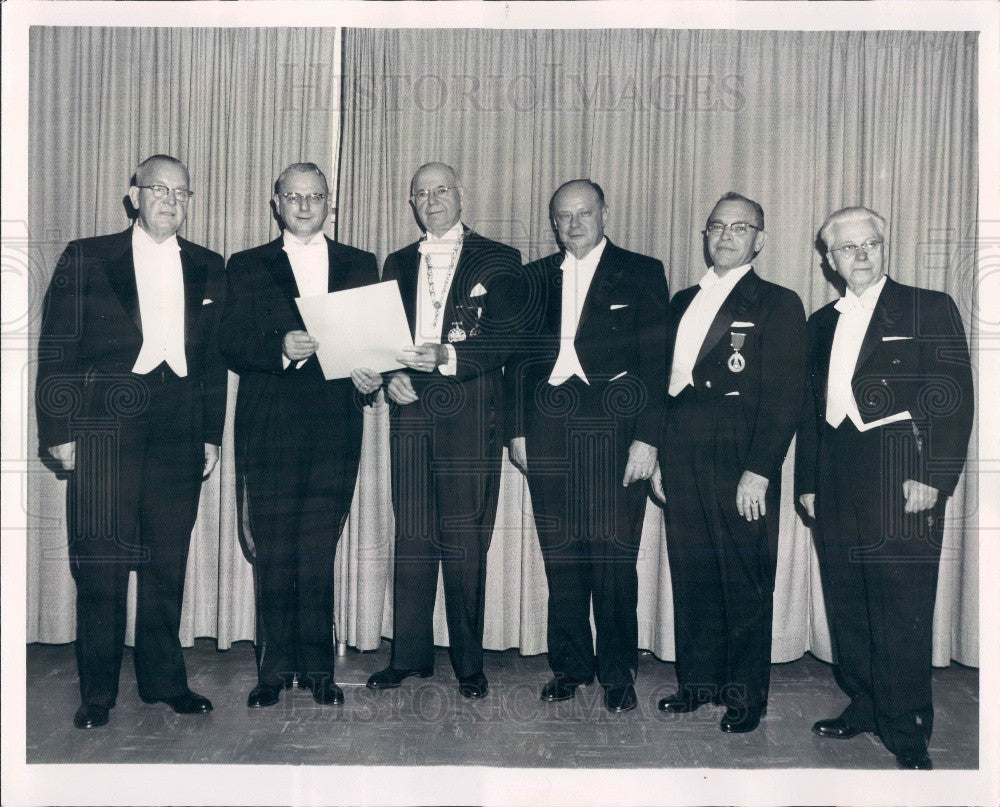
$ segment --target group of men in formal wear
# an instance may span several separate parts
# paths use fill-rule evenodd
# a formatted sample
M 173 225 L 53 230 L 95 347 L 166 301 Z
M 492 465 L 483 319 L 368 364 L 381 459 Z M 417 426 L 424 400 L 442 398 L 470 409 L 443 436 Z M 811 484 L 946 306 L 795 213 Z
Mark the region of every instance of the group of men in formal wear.
M 821 737 L 844 738 L 875 731 L 904 768 L 931 768 L 931 628 L 945 506 L 962 470 L 971 429 L 973 398 L 969 352 L 959 314 L 947 294 L 900 285 L 887 277 L 888 227 L 880 214 L 860 206 L 832 213 L 819 231 L 829 265 L 847 286 L 843 296 L 808 319 L 795 292 L 760 277 L 751 263 L 765 243 L 764 210 L 745 195 L 727 193 L 713 206 L 702 234 L 711 265 L 697 285 L 669 297 L 663 263 L 616 245 L 604 234 L 611 218 L 602 187 L 587 178 L 567 181 L 552 195 L 548 212 L 559 251 L 522 267 L 519 251 L 486 238 L 462 223 L 463 187 L 453 168 L 433 161 L 417 169 L 408 198 L 424 237 L 387 257 L 380 277 L 375 255 L 331 241 L 322 232 L 332 206 L 326 178 L 314 163 L 293 163 L 274 182 L 273 208 L 283 231 L 276 241 L 233 255 L 224 271 L 222 257 L 178 237 L 192 194 L 187 168 L 172 156 L 154 155 L 138 165 L 129 192 L 137 219 L 125 233 L 73 241 L 61 257 L 46 298 L 36 396 L 40 447 L 68 476 L 69 558 L 77 589 L 77 655 L 82 703 L 73 722 L 82 729 L 104 725 L 115 703 L 124 635 L 128 573 L 138 570 L 135 664 L 140 696 L 184 714 L 208 713 L 212 703 L 188 688 L 178 633 L 187 553 L 201 486 L 218 460 L 225 410 L 227 367 L 240 375 L 235 422 L 239 536 L 255 567 L 257 679 L 246 704 L 268 708 L 292 685 L 309 688 L 318 704 L 344 703 L 334 675 L 334 560 L 359 468 L 363 408 L 383 393 L 390 403 L 392 504 L 395 518 L 393 646 L 389 666 L 368 678 L 367 687 L 382 691 L 434 673 L 433 617 L 439 570 L 443 579 L 450 659 L 462 697 L 484 698 L 490 686 L 483 665 L 486 565 L 497 507 L 503 447 L 527 480 L 548 586 L 547 644 L 552 677 L 540 692 L 543 701 L 565 701 L 596 678 L 613 713 L 635 708 L 638 648 L 636 563 L 647 492 L 663 504 L 674 602 L 678 691 L 657 704 L 665 714 L 723 705 L 722 732 L 755 730 L 767 710 L 782 464 L 796 431 L 795 488 L 803 515 L 813 520 L 838 681 L 851 701 L 842 714 L 812 727 Z M 347 379 L 326 380 L 295 299 L 374 284 L 396 280 L 414 346 L 399 350 L 399 370 L 382 373 L 358 366 Z

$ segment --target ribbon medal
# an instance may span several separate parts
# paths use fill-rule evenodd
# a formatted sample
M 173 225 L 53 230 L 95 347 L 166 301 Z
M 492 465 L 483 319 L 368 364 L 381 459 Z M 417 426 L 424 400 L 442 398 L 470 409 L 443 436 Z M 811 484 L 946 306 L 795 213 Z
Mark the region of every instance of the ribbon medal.
M 460 321 L 454 321 L 452 327 L 448 333 L 448 341 L 451 343 L 459 342 L 464 340 L 468 337 L 465 331 L 461 326 Z
M 734 352 L 728 359 L 728 367 L 731 372 L 736 373 L 742 372 L 745 368 L 746 364 L 746 360 L 740 352 L 745 342 L 746 334 L 739 332 L 731 331 L 731 346 Z

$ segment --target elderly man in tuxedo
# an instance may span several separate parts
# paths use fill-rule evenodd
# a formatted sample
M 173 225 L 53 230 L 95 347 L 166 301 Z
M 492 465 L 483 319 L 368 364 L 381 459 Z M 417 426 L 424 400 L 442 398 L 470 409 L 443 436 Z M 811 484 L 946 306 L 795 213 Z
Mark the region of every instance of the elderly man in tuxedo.
M 334 572 L 336 547 L 351 504 L 360 455 L 364 398 L 354 393 L 378 390 L 380 376 L 360 368 L 348 379 L 325 380 L 316 353 L 319 343 L 306 330 L 294 300 L 378 282 L 375 255 L 329 240 L 322 231 L 331 209 L 327 178 L 313 162 L 287 166 L 275 182 L 273 204 L 283 231 L 277 240 L 232 256 L 227 267 L 229 294 L 221 325 L 222 349 L 232 369 L 240 375 L 235 421 L 238 499 L 243 547 L 254 560 L 257 625 L 258 682 L 246 699 L 252 709 L 277 704 L 281 690 L 296 681 L 320 704 L 341 705 L 345 696 L 334 680 Z
M 76 585 L 76 653 L 82 703 L 73 720 L 78 729 L 104 726 L 116 701 L 124 641 L 129 571 L 136 568 L 138 585 L 134 657 L 139 694 L 146 703 L 162 701 L 182 715 L 211 712 L 211 701 L 189 690 L 179 636 L 186 561 L 202 483 L 217 463 L 225 413 L 226 371 L 217 350 L 217 321 L 224 291 L 222 256 L 176 236 L 188 213 L 192 193 L 187 168 L 173 156 L 154 155 L 137 166 L 128 195 L 138 217 L 129 231 L 70 242 L 60 259 L 46 295 L 40 339 L 36 399 L 40 447 L 68 474 L 67 510 L 70 566 Z
M 668 291 L 662 262 L 621 248 L 604 235 L 609 216 L 602 187 L 586 178 L 563 183 L 550 200 L 550 219 L 561 250 L 524 267 L 534 321 L 520 349 L 508 365 L 510 457 L 527 477 L 548 584 L 548 661 L 554 677 L 540 691 L 544 702 L 573 699 L 578 686 L 590 684 L 596 675 L 604 690 L 604 705 L 613 712 L 625 712 L 638 705 L 634 684 L 638 658 L 636 562 L 649 478 L 655 470 L 667 375 L 663 351 Z M 596 629 L 596 655 L 590 624 L 591 601 Z
M 677 294 L 671 302 L 667 343 L 670 380 L 661 462 L 666 504 L 667 546 L 674 598 L 676 662 L 679 691 L 657 704 L 666 713 L 688 713 L 711 701 L 727 706 L 719 727 L 726 733 L 754 731 L 766 709 L 769 684 L 773 591 L 776 571 L 781 468 L 796 426 L 802 394 L 805 348 L 805 315 L 797 294 L 760 278 L 750 263 L 765 244 L 764 217 L 761 205 L 737 193 L 727 193 L 715 204 L 704 229 L 705 246 L 713 264 L 698 284 Z
M 838 717 L 817 721 L 812 731 L 824 738 L 847 739 L 864 732 L 875 732 L 904 769 L 931 769 L 927 748 L 933 725 L 931 681 L 932 626 L 946 502 L 956 487 L 967 453 L 974 407 L 970 358 L 960 315 L 948 294 L 899 284 L 887 276 L 888 228 L 881 215 L 864 207 L 848 207 L 831 214 L 819 232 L 830 265 L 846 283 L 845 296 L 813 313 L 808 322 L 810 384 L 796 446 L 796 485 L 801 505 L 815 520 L 815 537 L 838 682 L 851 701 Z
M 378 690 L 398 687 L 410 675 L 433 675 L 433 617 L 439 566 L 443 577 L 451 663 L 464 698 L 483 698 L 489 689 L 483 662 L 486 561 L 497 506 L 503 438 L 502 366 L 512 347 L 523 307 L 520 289 L 520 254 L 513 248 L 485 238 L 462 223 L 463 188 L 453 168 L 433 161 L 418 168 L 410 183 L 410 203 L 425 237 L 386 258 L 382 280 L 396 280 L 416 346 L 399 357 L 406 369 L 393 373 L 386 388 L 393 405 L 391 416 L 392 491 L 395 517 L 393 650 L 389 666 L 368 678 L 367 687 Z

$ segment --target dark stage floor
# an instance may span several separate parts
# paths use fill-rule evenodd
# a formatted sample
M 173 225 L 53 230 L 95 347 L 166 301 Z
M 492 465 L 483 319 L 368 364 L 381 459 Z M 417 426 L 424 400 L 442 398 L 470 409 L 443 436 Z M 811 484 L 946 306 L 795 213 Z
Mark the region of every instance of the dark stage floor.
M 213 700 L 215 709 L 208 717 L 178 716 L 163 704 L 143 705 L 136 692 L 130 651 L 126 650 L 119 699 L 107 727 L 88 731 L 75 730 L 71 722 L 78 700 L 73 645 L 30 645 L 27 649 L 27 762 L 32 763 L 230 763 L 392 765 L 451 764 L 526 767 L 895 768 L 895 759 L 869 733 L 847 741 L 824 740 L 810 733 L 812 721 L 837 715 L 846 701 L 834 683 L 829 666 L 808 655 L 792 663 L 774 666 L 768 712 L 757 732 L 728 736 L 717 729 L 722 708 L 707 707 L 688 715 L 664 716 L 656 710 L 657 700 L 675 690 L 674 665 L 642 655 L 637 683 L 639 708 L 620 716 L 605 711 L 599 685 L 579 690 L 575 701 L 546 705 L 537 694 L 549 676 L 545 656 L 522 657 L 515 651 L 487 653 L 485 669 L 491 685 L 486 699 L 471 702 L 459 696 L 445 650 L 437 651 L 437 675 L 428 679 L 408 679 L 401 689 L 376 694 L 364 688 L 366 677 L 388 663 L 388 643 L 374 653 L 348 652 L 336 676 L 347 697 L 344 707 L 319 707 L 306 690 L 286 690 L 278 706 L 250 711 L 244 702 L 255 681 L 253 646 L 243 641 L 226 652 L 217 652 L 213 640 L 201 640 L 186 652 L 191 688 Z M 937 769 L 976 768 L 978 756 L 978 670 L 954 665 L 934 672 L 936 718 L 930 753 Z

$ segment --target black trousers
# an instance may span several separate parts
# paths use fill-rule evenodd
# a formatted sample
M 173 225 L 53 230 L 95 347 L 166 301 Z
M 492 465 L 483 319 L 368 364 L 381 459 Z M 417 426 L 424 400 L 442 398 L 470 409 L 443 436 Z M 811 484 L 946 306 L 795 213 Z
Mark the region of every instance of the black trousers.
M 182 694 L 188 686 L 179 636 L 180 619 L 189 542 L 197 513 L 205 451 L 194 424 L 198 422 L 198 402 L 193 383 L 162 366 L 146 376 L 128 375 L 102 382 L 108 419 L 75 425 L 76 464 L 67 487 L 70 567 L 76 586 L 77 635 L 75 645 L 82 703 L 112 707 L 116 704 L 125 630 L 129 570 L 137 569 L 137 606 L 134 657 L 139 695 L 150 700 Z
M 422 669 L 433 665 L 433 618 L 439 566 L 443 577 L 450 660 L 457 678 L 482 672 L 487 554 L 491 540 L 498 499 L 502 441 L 499 413 L 490 390 L 494 380 L 487 376 L 463 383 L 435 378 L 421 386 L 417 403 L 393 407 L 391 427 L 392 494 L 396 525 L 394 559 L 394 626 L 391 665 L 401 669 Z
M 896 754 L 925 752 L 933 727 L 931 680 L 932 628 L 946 500 L 942 495 L 932 510 L 906 515 L 902 486 L 920 460 L 909 421 L 859 433 L 847 419 L 837 430 L 824 425 L 816 497 L 816 539 L 826 611 L 830 627 L 838 682 L 851 700 L 842 717 L 851 725 L 877 733 L 889 750 Z
M 718 697 L 730 706 L 758 711 L 766 706 L 768 696 L 780 479 L 770 479 L 766 497 L 767 516 L 747 522 L 736 509 L 736 489 L 743 472 L 744 451 L 750 432 L 737 398 L 699 401 L 690 388 L 669 402 L 661 465 L 666 497 L 667 546 L 673 591 L 677 677 L 681 690 L 703 700 Z
M 622 480 L 634 429 L 634 405 L 639 397 L 627 394 L 625 381 L 617 387 L 602 383 L 589 386 L 575 376 L 556 388 L 542 381 L 533 395 L 537 406 L 526 429 L 527 475 L 535 521 L 549 589 L 547 627 L 548 659 L 552 671 L 584 682 L 597 678 L 604 687 L 624 686 L 633 682 L 638 663 L 637 584 L 636 564 L 648 485 L 642 481 L 623 488 Z M 596 650 L 590 623 L 591 602 L 596 632 Z
M 256 554 L 255 563 L 258 681 L 273 686 L 289 680 L 293 675 L 316 682 L 333 677 L 336 652 L 333 620 L 336 547 L 350 508 L 357 477 L 361 440 L 361 412 L 343 383 L 333 381 L 343 400 L 336 399 L 316 374 L 311 384 L 308 377 L 286 379 L 278 391 L 278 403 L 267 426 L 268 435 L 252 473 L 248 474 L 248 497 Z M 344 422 L 345 415 L 357 421 L 348 427 Z

